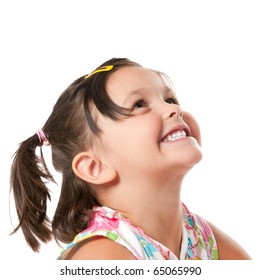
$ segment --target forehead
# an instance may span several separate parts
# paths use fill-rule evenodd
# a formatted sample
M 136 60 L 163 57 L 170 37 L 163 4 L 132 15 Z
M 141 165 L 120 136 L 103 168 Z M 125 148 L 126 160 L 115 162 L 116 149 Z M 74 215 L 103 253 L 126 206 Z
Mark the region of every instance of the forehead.
M 106 88 L 108 94 L 125 93 L 133 92 L 137 91 L 141 89 L 143 90 L 156 89 L 171 88 L 169 81 L 160 74 L 150 69 L 139 67 L 124 67 L 117 70 L 109 76 L 107 81 Z

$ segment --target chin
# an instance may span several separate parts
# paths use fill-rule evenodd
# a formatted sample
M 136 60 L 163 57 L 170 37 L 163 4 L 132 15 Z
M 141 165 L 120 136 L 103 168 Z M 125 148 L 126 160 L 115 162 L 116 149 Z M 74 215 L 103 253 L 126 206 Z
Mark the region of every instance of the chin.
M 187 155 L 187 160 L 191 162 L 190 163 L 192 166 L 198 163 L 202 160 L 203 155 L 202 154 L 201 147 L 199 146 L 197 147 L 195 148 L 197 149 L 192 149 L 192 150 L 188 156 Z
M 202 152 L 200 146 L 198 146 L 198 147 L 190 149 L 184 153 L 180 154 L 179 157 L 180 155 L 179 167 L 183 168 L 184 170 L 186 169 L 187 171 L 190 170 L 190 169 L 201 161 L 203 157 Z

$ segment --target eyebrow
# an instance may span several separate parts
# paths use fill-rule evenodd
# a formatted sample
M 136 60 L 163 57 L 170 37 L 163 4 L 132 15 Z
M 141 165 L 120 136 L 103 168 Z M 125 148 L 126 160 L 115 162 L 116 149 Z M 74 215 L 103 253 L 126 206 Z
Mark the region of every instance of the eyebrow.
M 129 100 L 130 99 L 134 98 L 134 96 L 141 94 L 145 91 L 144 88 L 138 88 L 140 89 L 136 89 L 132 91 L 128 92 L 124 100 L 122 105 L 125 106 L 125 105 Z
M 139 89 L 135 89 L 129 92 L 128 95 L 129 96 L 131 96 L 139 94 L 146 93 L 147 91 L 147 89 L 145 88 L 137 88 Z M 162 88 L 162 92 L 165 93 L 173 93 L 171 94 L 175 95 L 175 93 L 173 89 L 170 87 L 166 86 Z

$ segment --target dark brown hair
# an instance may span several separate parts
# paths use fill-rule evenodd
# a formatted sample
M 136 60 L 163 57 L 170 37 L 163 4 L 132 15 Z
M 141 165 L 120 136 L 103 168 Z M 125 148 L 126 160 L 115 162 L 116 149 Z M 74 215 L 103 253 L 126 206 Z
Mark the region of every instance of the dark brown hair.
M 94 137 L 101 133 L 93 116 L 93 106 L 103 115 L 115 120 L 127 115 L 127 111 L 114 103 L 108 96 L 106 92 L 106 80 L 108 76 L 119 68 L 129 66 L 142 67 L 138 64 L 125 58 L 113 58 L 99 66 L 113 65 L 113 69 L 108 72 L 96 73 L 85 79 L 85 75 L 75 81 L 64 91 L 58 99 L 51 114 L 42 129 L 47 136 L 52 150 L 52 160 L 54 168 L 62 174 L 62 181 L 60 197 L 52 222 L 46 216 L 47 200 L 51 198 L 46 183 L 54 180 L 47 168 L 44 160 L 41 146 L 40 149 L 40 156 L 36 156 L 36 148 L 41 145 L 37 133 L 21 143 L 15 155 L 11 169 L 11 188 L 13 192 L 19 223 L 12 233 L 21 228 L 28 244 L 35 251 L 39 251 L 41 241 L 46 243 L 54 237 L 58 241 L 66 243 L 71 242 L 76 234 L 85 229 L 88 223 L 89 213 L 94 205 L 100 205 L 95 194 L 89 185 L 75 175 L 72 169 L 72 160 L 80 152 L 91 146 Z

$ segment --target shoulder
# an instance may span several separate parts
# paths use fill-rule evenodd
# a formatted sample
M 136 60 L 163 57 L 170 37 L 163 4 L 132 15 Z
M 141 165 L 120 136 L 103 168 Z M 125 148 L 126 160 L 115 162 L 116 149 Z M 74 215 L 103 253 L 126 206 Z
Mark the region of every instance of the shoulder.
M 105 237 L 95 237 L 78 243 L 71 251 L 66 258 L 68 260 L 133 260 L 135 259 L 131 252 L 121 245 Z
M 219 259 L 222 260 L 250 260 L 251 258 L 245 250 L 234 240 L 214 225 L 209 222 L 208 222 L 214 234 L 217 243 L 219 255 Z

